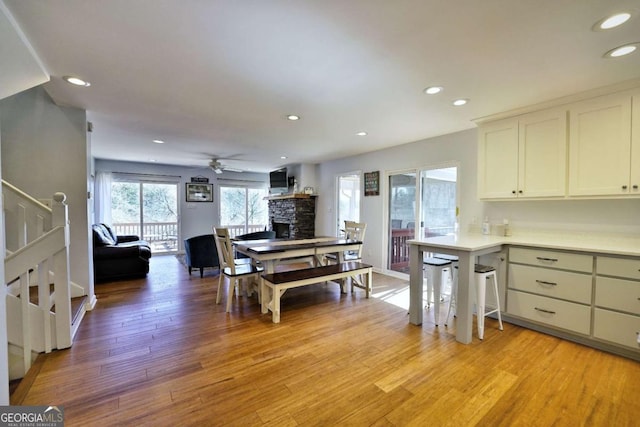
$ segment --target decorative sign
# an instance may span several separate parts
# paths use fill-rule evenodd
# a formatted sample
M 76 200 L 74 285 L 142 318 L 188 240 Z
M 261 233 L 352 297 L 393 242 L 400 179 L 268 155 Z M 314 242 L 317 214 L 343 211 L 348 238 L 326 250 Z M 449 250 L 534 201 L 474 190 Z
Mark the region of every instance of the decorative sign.
M 213 202 L 213 184 L 201 183 L 186 183 L 186 202 Z
M 379 196 L 379 178 L 380 174 L 378 170 L 374 172 L 364 173 L 364 196 Z
M 198 177 L 191 177 L 191 183 L 209 183 L 209 178 L 201 176 L 196 176 Z

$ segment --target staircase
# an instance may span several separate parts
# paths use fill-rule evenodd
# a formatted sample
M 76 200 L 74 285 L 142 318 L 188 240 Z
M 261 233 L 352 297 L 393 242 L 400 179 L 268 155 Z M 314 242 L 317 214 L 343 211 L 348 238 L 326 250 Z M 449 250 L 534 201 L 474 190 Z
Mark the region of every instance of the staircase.
M 81 316 L 75 316 L 76 321 L 72 318 L 71 298 L 84 295 L 84 289 L 70 282 L 69 267 L 69 231 L 68 210 L 63 192 L 54 194 L 49 206 L 35 199 L 2 179 L 3 213 L 3 224 L 5 232 L 5 274 L 4 281 L 7 288 L 7 332 L 9 344 L 9 360 L 10 380 L 20 378 L 26 374 L 37 354 L 70 347 Z

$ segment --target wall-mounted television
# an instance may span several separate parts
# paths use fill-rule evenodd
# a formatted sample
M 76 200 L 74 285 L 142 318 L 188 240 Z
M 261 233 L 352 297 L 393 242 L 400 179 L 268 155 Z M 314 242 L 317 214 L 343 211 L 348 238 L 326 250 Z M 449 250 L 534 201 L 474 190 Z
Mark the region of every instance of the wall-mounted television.
M 288 192 L 288 182 L 287 171 L 286 167 L 281 169 L 270 172 L 269 176 L 270 178 L 270 188 L 272 193 L 284 193 Z

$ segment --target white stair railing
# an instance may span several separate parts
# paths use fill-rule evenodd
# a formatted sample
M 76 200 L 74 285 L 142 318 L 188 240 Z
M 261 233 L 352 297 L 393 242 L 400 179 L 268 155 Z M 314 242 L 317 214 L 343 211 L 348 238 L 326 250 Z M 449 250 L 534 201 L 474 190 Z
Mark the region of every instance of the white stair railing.
M 69 270 L 69 238 L 68 209 L 65 202 L 66 196 L 62 193 L 54 194 L 51 209 L 3 180 L 3 223 L 6 238 L 5 273 L 4 281 L 7 286 L 7 315 L 9 344 L 22 347 L 24 370 L 25 374 L 31 365 L 32 352 L 49 352 L 55 348 L 60 349 L 70 347 L 72 342 L 71 289 Z M 33 304 L 30 300 L 30 288 L 35 286 L 38 290 L 38 304 Z M 55 304 L 55 315 L 51 310 Z

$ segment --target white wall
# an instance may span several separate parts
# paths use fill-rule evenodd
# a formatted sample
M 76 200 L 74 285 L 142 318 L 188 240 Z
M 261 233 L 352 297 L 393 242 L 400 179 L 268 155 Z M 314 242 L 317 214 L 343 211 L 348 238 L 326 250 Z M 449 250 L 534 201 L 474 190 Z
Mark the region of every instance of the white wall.
M 3 178 L 37 199 L 51 199 L 54 193 L 59 191 L 66 194 L 69 207 L 70 233 L 70 273 L 72 281 L 85 288 L 88 295 L 93 296 L 93 283 L 88 267 L 92 249 L 88 235 L 89 220 L 87 216 L 88 166 L 89 151 L 86 133 L 86 114 L 84 110 L 55 105 L 43 88 L 39 86 L 0 101 L 0 120 L 2 128 L 2 168 Z
M 6 297 L 7 293 L 6 285 L 0 286 L 0 343 L 3 343 L 0 347 L 0 406 L 6 406 L 10 404 L 9 387 L 9 375 L 8 352 L 8 345 L 3 345 L 8 342 L 7 331 Z M 5 248 L 4 223 L 0 224 L 0 252 L 4 260 L 5 254 Z M 2 175 L 1 161 L 2 159 L 1 151 L 2 143 L 2 128 L 0 122 L 0 178 Z M 0 265 L 0 275 L 3 279 L 3 284 L 5 275 L 4 268 L 4 261 Z M 0 212 L 4 212 L 3 207 L 3 197 L 0 197 Z
M 165 175 L 168 181 L 179 181 L 179 210 L 182 239 L 204 234 L 212 234 L 212 226 L 219 226 L 220 201 L 219 192 L 220 185 L 244 185 L 253 186 L 268 185 L 268 174 L 245 172 L 240 173 L 232 172 L 225 172 L 221 174 L 216 174 L 206 167 L 185 167 L 155 164 L 114 161 L 95 159 L 95 172 L 104 171 L 159 176 Z M 198 203 L 187 203 L 185 199 L 185 184 L 191 182 L 191 177 L 197 176 L 208 177 L 210 183 L 214 184 L 214 199 L 213 203 L 202 202 Z M 183 250 L 184 244 L 181 240 L 179 250 Z

